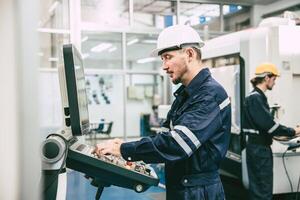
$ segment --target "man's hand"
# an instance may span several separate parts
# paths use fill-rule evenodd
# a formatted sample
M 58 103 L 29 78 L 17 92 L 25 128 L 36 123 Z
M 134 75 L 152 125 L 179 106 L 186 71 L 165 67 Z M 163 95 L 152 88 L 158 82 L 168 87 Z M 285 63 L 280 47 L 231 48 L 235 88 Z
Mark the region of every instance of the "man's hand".
M 119 156 L 121 155 L 120 151 L 120 147 L 123 142 L 123 140 L 117 138 L 115 139 L 109 140 L 102 143 L 96 145 L 94 150 L 93 153 L 95 153 L 99 156 L 107 154 L 116 155 L 114 156 Z
M 295 136 L 299 137 L 300 135 L 300 126 L 296 126 L 298 127 L 294 128 L 295 130 Z

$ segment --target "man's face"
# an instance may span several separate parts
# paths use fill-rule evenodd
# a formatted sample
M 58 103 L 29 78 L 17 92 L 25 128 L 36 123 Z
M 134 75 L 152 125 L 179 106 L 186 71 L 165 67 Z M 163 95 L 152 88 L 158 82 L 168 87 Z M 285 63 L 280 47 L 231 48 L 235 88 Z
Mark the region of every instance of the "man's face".
M 175 84 L 182 83 L 182 78 L 183 80 L 184 76 L 188 69 L 187 66 L 186 58 L 186 54 L 183 52 L 181 52 L 185 50 L 175 50 L 177 51 L 172 51 L 166 52 L 161 55 L 162 63 L 163 61 L 163 68 L 170 77 L 173 83 Z
M 266 80 L 266 86 L 268 90 L 272 90 L 272 89 L 275 84 L 276 76 L 269 77 L 267 76 L 265 80 Z

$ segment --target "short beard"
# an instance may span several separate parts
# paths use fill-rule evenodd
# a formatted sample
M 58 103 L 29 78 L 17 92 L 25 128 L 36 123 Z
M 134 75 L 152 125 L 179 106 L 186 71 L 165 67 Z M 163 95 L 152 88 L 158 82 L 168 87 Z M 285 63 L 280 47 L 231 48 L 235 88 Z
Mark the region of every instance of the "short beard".
M 182 82 L 181 81 L 179 78 L 177 79 L 171 82 L 174 82 L 172 83 L 176 85 Z
M 273 87 L 268 87 L 267 85 L 267 88 L 268 90 L 272 90 Z

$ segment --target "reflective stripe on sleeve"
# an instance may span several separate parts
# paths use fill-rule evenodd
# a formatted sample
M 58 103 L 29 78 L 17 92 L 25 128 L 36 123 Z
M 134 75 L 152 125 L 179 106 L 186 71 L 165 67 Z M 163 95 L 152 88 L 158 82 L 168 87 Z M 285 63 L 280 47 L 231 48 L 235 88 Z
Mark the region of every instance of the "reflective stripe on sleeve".
M 170 125 L 169 123 L 170 129 L 170 130 L 174 130 L 173 124 L 171 119 L 170 121 Z
M 269 132 L 270 134 L 278 128 L 280 124 L 279 123 L 275 123 L 273 127 L 272 127 L 268 130 L 268 134 Z
M 172 131 L 170 132 L 172 136 L 175 140 L 181 147 L 186 153 L 189 157 L 192 153 L 192 150 L 180 136 L 176 131 Z
M 223 102 L 219 105 L 220 109 L 221 110 L 226 107 L 226 106 L 230 104 L 230 100 L 228 96 Z
M 252 133 L 259 134 L 259 131 L 254 129 L 243 129 L 243 132 L 246 133 Z
M 193 144 L 198 148 L 199 148 L 201 144 L 197 137 L 195 136 L 193 132 L 189 130 L 186 126 L 178 125 L 177 125 L 173 128 L 181 131 L 193 142 Z
M 164 132 L 168 132 L 170 129 L 166 127 L 161 127 L 161 131 Z

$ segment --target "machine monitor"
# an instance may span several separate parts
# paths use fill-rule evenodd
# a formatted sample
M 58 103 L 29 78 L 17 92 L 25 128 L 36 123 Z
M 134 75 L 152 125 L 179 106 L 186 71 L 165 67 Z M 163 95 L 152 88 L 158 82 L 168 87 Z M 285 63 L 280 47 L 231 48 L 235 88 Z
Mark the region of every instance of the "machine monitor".
M 83 62 L 80 54 L 76 48 L 72 44 L 68 44 L 63 46 L 63 53 L 65 73 L 66 86 L 68 99 L 70 119 L 70 123 L 73 136 L 78 136 L 89 133 L 89 121 L 88 104 L 85 85 L 85 78 L 83 66 Z

